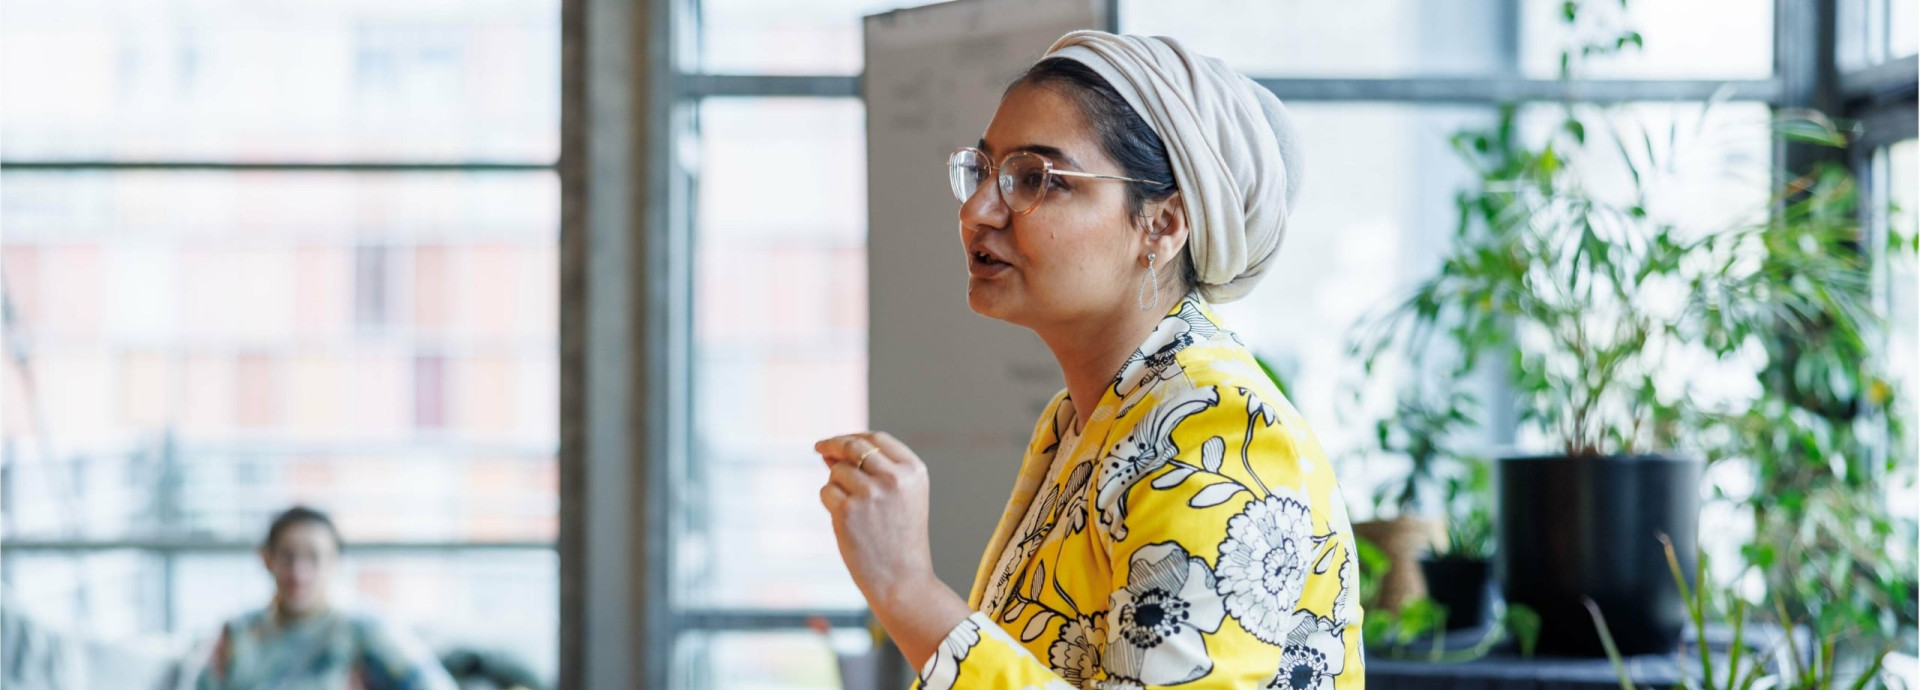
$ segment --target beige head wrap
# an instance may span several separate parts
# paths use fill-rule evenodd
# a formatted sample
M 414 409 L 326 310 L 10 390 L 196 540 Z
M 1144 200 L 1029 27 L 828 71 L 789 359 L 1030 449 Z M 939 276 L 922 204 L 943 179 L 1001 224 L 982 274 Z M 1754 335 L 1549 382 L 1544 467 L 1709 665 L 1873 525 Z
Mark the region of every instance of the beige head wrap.
M 1116 35 L 1098 31 L 1077 31 L 1061 37 L 1045 55 L 1084 63 L 1105 78 L 1150 125 L 1166 145 L 1186 209 L 1190 232 L 1187 245 L 1197 271 L 1202 295 L 1212 302 L 1227 302 L 1246 295 L 1262 276 L 1278 248 L 1303 175 L 1298 133 L 1284 106 L 1271 92 L 1231 69 L 1220 60 L 1195 54 L 1169 38 Z

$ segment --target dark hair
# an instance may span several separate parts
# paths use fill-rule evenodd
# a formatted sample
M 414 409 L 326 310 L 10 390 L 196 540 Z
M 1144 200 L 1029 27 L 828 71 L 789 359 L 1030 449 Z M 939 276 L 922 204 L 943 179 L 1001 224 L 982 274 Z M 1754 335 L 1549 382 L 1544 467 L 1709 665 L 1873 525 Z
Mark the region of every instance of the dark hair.
M 1022 85 L 1051 87 L 1075 102 L 1086 120 L 1094 130 L 1105 154 L 1120 165 L 1124 177 L 1163 182 L 1126 182 L 1128 214 L 1136 219 L 1143 215 L 1147 204 L 1168 199 L 1179 190 L 1169 155 L 1163 141 L 1147 122 L 1110 83 L 1084 63 L 1065 58 L 1049 58 L 1037 62 L 1008 88 L 1009 92 Z M 1198 285 L 1197 275 L 1190 255 L 1184 248 L 1181 252 L 1181 276 L 1189 289 Z
M 282 534 L 289 528 L 304 524 L 313 524 L 323 526 L 338 547 L 343 544 L 339 532 L 328 515 L 321 511 L 303 506 L 295 506 L 277 514 L 271 522 L 263 548 L 272 551 Z

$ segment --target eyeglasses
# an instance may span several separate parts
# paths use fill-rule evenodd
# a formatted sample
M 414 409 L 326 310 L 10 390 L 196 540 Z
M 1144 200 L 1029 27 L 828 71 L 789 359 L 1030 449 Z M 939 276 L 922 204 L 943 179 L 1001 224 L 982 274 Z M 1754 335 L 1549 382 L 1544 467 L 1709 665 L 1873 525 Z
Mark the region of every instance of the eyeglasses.
M 998 169 L 997 183 L 1002 201 L 1013 214 L 1025 215 L 1036 209 L 1053 183 L 1054 176 L 1112 180 L 1162 185 L 1167 183 L 1117 176 L 1055 169 L 1051 160 L 1030 152 L 1018 152 L 1010 155 L 996 167 L 984 151 L 964 146 L 956 150 L 949 156 L 948 165 L 952 193 L 963 204 L 973 196 L 988 176 Z

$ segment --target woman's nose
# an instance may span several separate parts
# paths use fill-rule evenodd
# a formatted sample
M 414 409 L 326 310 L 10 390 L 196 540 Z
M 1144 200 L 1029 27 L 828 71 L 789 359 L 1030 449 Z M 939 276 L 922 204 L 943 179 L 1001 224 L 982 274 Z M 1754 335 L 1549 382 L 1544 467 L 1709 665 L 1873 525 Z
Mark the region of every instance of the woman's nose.
M 961 206 L 959 216 L 963 230 L 974 230 L 1005 227 L 1010 218 L 1010 213 L 1000 197 L 994 179 L 988 178 L 977 187 L 974 192 Z

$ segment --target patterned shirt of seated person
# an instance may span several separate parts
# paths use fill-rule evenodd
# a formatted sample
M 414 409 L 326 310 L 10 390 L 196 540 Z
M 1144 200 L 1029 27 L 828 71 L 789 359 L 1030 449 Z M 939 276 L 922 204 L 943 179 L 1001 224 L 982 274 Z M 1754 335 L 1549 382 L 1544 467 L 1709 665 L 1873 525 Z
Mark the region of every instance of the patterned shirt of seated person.
M 239 617 L 225 624 L 209 665 L 199 678 L 196 690 L 453 690 L 457 686 L 425 645 L 402 630 L 366 613 L 327 611 L 289 620 L 269 608 Z

